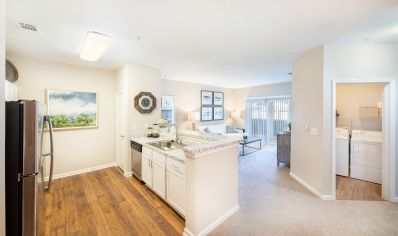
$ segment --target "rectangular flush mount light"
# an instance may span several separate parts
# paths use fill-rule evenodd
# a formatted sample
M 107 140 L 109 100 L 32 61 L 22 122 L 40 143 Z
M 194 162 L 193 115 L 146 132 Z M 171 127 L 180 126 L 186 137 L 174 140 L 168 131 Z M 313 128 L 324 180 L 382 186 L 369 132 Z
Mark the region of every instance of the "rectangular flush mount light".
M 80 52 L 80 58 L 84 60 L 91 61 L 97 61 L 110 46 L 111 44 L 112 39 L 110 36 L 100 33 L 91 31 L 87 32 L 87 33 L 82 45 Z

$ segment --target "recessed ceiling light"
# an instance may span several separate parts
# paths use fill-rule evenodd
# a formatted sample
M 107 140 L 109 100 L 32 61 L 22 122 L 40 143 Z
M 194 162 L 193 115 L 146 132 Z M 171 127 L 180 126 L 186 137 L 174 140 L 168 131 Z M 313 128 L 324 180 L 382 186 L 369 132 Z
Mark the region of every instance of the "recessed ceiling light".
M 90 31 L 86 33 L 86 35 L 81 48 L 80 53 L 80 58 L 84 60 L 91 61 L 97 61 L 110 46 L 111 44 L 112 38 L 109 36 L 101 33 Z

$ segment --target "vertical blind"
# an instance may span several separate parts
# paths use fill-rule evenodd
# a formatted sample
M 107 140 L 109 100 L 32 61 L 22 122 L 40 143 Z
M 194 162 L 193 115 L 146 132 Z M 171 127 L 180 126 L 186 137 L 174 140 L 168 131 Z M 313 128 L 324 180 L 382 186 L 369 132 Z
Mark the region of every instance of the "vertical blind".
M 277 97 L 263 98 L 247 99 L 246 104 L 246 121 L 247 131 L 250 137 L 257 138 L 261 138 L 264 143 L 275 143 L 277 133 L 281 132 L 287 129 L 288 125 L 290 121 L 291 109 L 291 100 L 290 96 L 288 97 Z

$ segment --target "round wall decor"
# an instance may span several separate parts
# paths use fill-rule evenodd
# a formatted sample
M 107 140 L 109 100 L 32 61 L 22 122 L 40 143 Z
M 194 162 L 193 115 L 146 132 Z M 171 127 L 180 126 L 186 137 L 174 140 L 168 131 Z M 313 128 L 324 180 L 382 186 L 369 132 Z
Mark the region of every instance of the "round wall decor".
M 151 92 L 140 92 L 139 94 L 135 96 L 134 101 L 134 107 L 141 113 L 151 113 L 156 107 L 156 99 Z
M 18 78 L 18 72 L 16 68 L 13 63 L 6 59 L 6 80 L 7 80 L 12 83 L 16 81 Z

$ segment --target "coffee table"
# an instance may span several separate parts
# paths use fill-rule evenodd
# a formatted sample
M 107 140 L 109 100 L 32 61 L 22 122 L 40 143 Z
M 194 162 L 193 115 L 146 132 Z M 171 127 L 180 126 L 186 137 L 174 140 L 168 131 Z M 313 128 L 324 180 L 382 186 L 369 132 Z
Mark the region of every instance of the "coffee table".
M 261 139 L 259 138 L 247 138 L 245 139 L 244 139 L 239 143 L 242 148 L 242 152 L 240 152 L 240 155 L 243 156 L 247 155 L 254 152 L 261 150 Z M 249 152 L 245 152 L 245 148 L 246 149 L 253 150 Z

